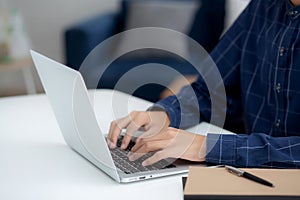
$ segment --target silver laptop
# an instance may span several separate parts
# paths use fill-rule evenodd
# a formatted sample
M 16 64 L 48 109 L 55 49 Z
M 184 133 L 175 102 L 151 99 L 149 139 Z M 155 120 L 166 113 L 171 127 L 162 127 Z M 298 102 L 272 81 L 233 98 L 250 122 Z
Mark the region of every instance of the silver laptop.
M 134 162 L 130 162 L 127 157 L 127 153 L 130 149 L 123 151 L 118 148 L 114 150 L 110 150 L 107 145 L 105 135 L 101 131 L 98 125 L 94 111 L 88 95 L 88 92 L 83 79 L 80 73 L 64 65 L 50 59 L 34 51 L 30 51 L 36 68 L 50 102 L 66 143 L 74 150 L 115 180 L 118 182 L 125 183 L 166 176 L 188 172 L 188 165 L 185 163 L 183 164 L 177 161 L 171 164 L 165 160 L 163 160 L 154 165 L 147 167 L 142 167 L 141 162 L 151 155 L 151 153 Z

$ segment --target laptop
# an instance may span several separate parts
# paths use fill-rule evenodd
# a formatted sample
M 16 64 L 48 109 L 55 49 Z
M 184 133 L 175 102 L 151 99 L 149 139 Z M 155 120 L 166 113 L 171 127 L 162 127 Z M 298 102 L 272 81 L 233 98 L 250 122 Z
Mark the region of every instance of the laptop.
M 45 91 L 48 97 L 58 123 L 66 143 L 74 150 L 119 183 L 126 183 L 161 177 L 183 173 L 187 173 L 189 164 L 179 160 L 173 163 L 163 160 L 153 165 L 146 167 L 141 166 L 142 161 L 153 155 L 153 152 L 148 154 L 134 162 L 128 161 L 127 154 L 135 143 L 131 142 L 128 149 L 124 151 L 119 148 L 112 150 L 109 149 L 106 141 L 106 136 L 100 129 L 91 103 L 89 97 L 88 92 L 80 72 L 74 70 L 49 58 L 31 50 L 31 55 Z

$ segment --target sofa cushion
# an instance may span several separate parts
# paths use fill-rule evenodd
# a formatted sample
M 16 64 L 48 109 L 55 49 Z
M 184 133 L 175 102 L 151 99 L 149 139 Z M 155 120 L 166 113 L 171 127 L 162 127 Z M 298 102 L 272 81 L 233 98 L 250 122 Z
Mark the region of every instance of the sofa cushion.
M 198 0 L 187 0 L 183 1 L 175 0 L 132 0 L 127 2 L 127 8 L 125 20 L 125 25 L 124 30 L 145 27 L 158 27 L 170 29 L 183 33 L 188 35 L 194 20 L 194 16 L 200 5 Z M 169 38 L 162 37 L 156 39 L 158 43 L 171 49 L 176 49 L 181 55 L 188 56 L 187 40 L 175 40 L 175 38 Z M 121 39 L 117 48 L 117 53 L 122 54 L 126 51 L 131 44 L 137 44 L 141 40 L 147 40 L 147 35 L 145 35 L 141 38 L 137 38 L 136 36 L 127 34 Z M 154 49 L 149 50 L 138 51 L 134 53 L 134 57 L 160 57 L 164 56 Z

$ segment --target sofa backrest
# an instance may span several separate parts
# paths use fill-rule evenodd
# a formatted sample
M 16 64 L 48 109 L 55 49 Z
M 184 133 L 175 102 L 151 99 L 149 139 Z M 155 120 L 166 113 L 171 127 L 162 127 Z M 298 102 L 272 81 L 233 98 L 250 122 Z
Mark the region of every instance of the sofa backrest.
M 225 10 L 225 0 L 160 0 L 163 1 L 198 1 L 200 6 L 196 12 L 195 17 L 188 35 L 199 43 L 209 52 L 212 50 L 217 43 L 221 35 L 224 28 Z M 125 25 L 125 20 L 127 16 L 128 12 L 128 4 L 132 1 L 152 1 L 150 0 L 122 0 L 120 9 L 119 20 L 118 32 L 124 31 Z

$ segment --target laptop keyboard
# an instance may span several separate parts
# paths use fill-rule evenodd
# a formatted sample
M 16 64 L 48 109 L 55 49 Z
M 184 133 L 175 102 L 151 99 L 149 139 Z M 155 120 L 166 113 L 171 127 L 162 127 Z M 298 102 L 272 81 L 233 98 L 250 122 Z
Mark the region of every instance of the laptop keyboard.
M 123 136 L 118 139 L 117 146 L 118 147 L 112 150 L 110 150 L 112 157 L 117 168 L 127 174 L 135 173 L 139 172 L 152 171 L 167 168 L 172 168 L 176 166 L 171 164 L 166 160 L 162 160 L 152 165 L 146 167 L 142 166 L 142 162 L 153 155 L 156 152 L 152 152 L 148 153 L 135 161 L 130 161 L 127 156 L 127 155 L 131 149 L 135 144 L 133 141 L 130 142 L 126 150 L 121 150 L 120 147 L 122 142 Z

